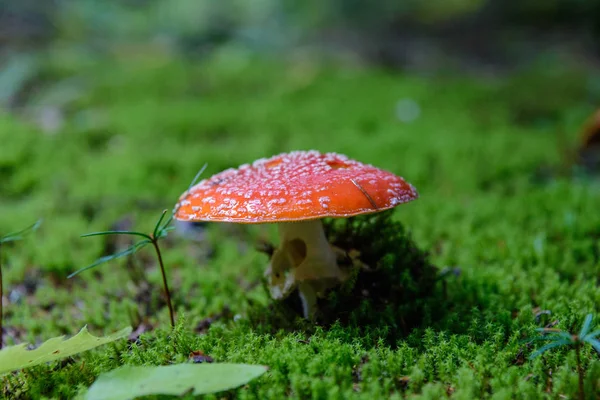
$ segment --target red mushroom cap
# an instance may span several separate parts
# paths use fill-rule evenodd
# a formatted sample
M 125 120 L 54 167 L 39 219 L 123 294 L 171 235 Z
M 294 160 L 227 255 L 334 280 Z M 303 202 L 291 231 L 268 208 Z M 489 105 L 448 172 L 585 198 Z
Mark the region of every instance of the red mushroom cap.
M 416 199 L 418 195 L 414 187 L 401 178 L 389 172 L 350 159 L 343 155 L 332 153 L 322 154 L 316 151 L 296 151 L 256 161 L 251 165 L 245 164 L 236 169 L 229 169 L 200 182 L 181 196 L 175 216 L 178 220 L 191 221 L 215 221 L 245 223 L 266 223 L 307 220 L 328 217 L 347 217 L 382 211 Z

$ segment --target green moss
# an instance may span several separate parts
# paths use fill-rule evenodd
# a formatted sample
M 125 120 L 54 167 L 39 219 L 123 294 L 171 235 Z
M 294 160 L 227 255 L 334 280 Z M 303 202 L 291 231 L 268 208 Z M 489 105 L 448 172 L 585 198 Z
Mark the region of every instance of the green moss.
M 356 252 L 355 256 L 349 256 L 348 263 L 357 262 L 365 264 L 355 269 L 356 275 L 321 303 L 323 320 L 331 322 L 338 320 L 351 326 L 363 328 L 384 328 L 388 331 L 384 337 L 392 344 L 401 336 L 422 322 L 426 300 L 434 297 L 437 269 L 429 263 L 425 252 L 419 249 L 406 232 L 402 224 L 392 220 L 392 210 L 367 216 L 329 222 L 324 227 L 331 243 L 349 254 Z
M 357 399 L 455 396 L 459 398 L 522 399 L 576 397 L 577 386 L 573 354 L 563 348 L 530 362 L 525 359 L 534 350 L 522 343 L 538 326 L 555 321 L 562 330 L 578 326 L 586 313 L 600 314 L 598 184 L 593 177 L 576 179 L 550 174 L 543 180 L 535 179 L 541 165 L 556 167 L 563 161 L 555 132 L 564 131 L 567 142 L 576 143 L 581 122 L 591 107 L 579 94 L 589 76 L 580 72 L 567 76 L 575 85 L 569 101 L 550 101 L 523 124 L 514 124 L 515 108 L 536 103 L 522 77 L 504 84 L 466 77 L 425 77 L 367 69 L 324 67 L 314 64 L 273 65 L 256 61 L 230 66 L 231 59 L 217 57 L 200 64 L 150 55 L 132 61 L 125 58 L 77 69 L 86 90 L 62 109 L 65 123 L 57 133 L 47 134 L 28 118 L 29 110 L 0 116 L 0 232 L 12 232 L 42 217 L 44 226 L 18 246 L 2 248 L 5 284 L 5 342 L 40 342 L 57 334 L 74 334 L 85 323 L 95 335 L 142 323 L 151 328 L 136 341 L 101 348 L 71 360 L 1 377 L 4 398 L 71 398 L 84 392 L 98 374 L 124 364 L 163 364 L 185 361 L 190 351 L 199 349 L 219 361 L 262 363 L 270 366 L 268 374 L 225 397 L 242 399 L 321 398 Z M 272 226 L 206 225 L 206 241 L 200 245 L 174 234 L 162 243 L 179 323 L 171 334 L 156 261 L 147 252 L 97 268 L 68 281 L 64 276 L 104 255 L 108 245 L 121 249 L 129 243 L 78 238 L 81 233 L 107 229 L 119 222 L 149 232 L 160 210 L 172 207 L 198 169 L 208 161 L 207 175 L 282 151 L 311 148 L 339 152 L 400 174 L 417 187 L 421 197 L 389 214 L 327 224 L 330 239 L 341 248 L 359 251 L 361 260 L 376 271 L 361 271 L 355 281 L 324 302 L 325 320 L 318 326 L 293 318 L 287 304 L 274 305 L 262 286 L 265 258 L 252 248 L 259 239 L 276 237 Z M 598 391 L 598 356 L 589 349 L 583 354 L 588 392 Z M 408 97 L 418 104 L 422 114 L 409 124 L 395 117 L 397 100 Z M 71 75 L 72 66 L 53 65 L 57 77 Z M 536 321 L 539 310 L 550 310 L 553 314 Z M 435 281 L 433 264 L 444 277 Z M 540 116 L 545 124 L 530 123 Z

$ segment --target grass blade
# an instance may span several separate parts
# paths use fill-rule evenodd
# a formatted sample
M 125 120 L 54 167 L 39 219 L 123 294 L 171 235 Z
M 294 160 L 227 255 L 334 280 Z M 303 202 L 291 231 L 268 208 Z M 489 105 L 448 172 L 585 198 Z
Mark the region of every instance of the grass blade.
M 158 238 L 162 238 L 167 236 L 168 232 L 173 230 L 176 228 L 172 227 L 167 227 L 160 229 L 157 237 Z
M 42 222 L 42 219 L 39 220 L 27 227 L 19 231 L 13 232 L 5 235 L 0 238 L 0 243 L 4 243 L 21 240 L 26 233 L 33 232 L 38 229 Z
M 185 192 L 182 196 L 182 197 L 187 195 L 192 188 L 197 184 L 199 180 L 201 175 L 203 174 L 206 169 L 208 164 L 206 162 L 197 173 L 193 179 Z M 176 207 L 173 210 L 169 218 L 165 224 L 163 225 L 163 229 L 167 227 L 172 221 L 177 211 L 179 204 L 179 202 Z
M 595 339 L 590 339 L 585 341 L 591 344 L 598 354 L 600 354 L 600 341 Z
M 593 332 L 585 335 L 581 337 L 580 336 L 581 340 L 585 340 L 585 341 L 589 340 L 593 340 L 594 339 L 598 336 L 600 336 L 600 330 L 597 330 Z
M 549 341 L 566 340 L 570 343 L 574 343 L 572 337 L 569 333 L 565 332 L 556 332 L 556 333 L 540 336 L 528 339 L 528 341 Z
M 132 231 L 112 230 L 114 231 L 107 231 L 95 232 L 84 234 L 83 233 L 80 237 L 84 238 L 85 237 L 101 236 L 108 235 L 131 235 L 143 237 L 149 240 L 152 238 L 148 235 L 140 232 Z
M 187 191 L 185 192 L 189 192 L 198 182 L 200 177 L 204 172 L 206 169 L 208 164 L 206 162 L 197 173 L 192 181 L 188 187 Z
M 590 313 L 591 314 L 586 315 L 582 328 L 579 334 L 580 337 L 583 337 L 589 332 L 591 324 L 593 317 L 594 316 Z
M 137 251 L 142 247 L 150 243 L 150 240 L 143 240 L 139 242 L 120 252 L 111 255 L 105 256 L 100 258 L 90 265 L 89 265 L 74 272 L 67 277 L 69 279 L 85 271 L 112 260 L 118 258 L 131 254 L 135 253 Z
M 557 347 L 565 345 L 569 345 L 572 343 L 565 340 L 560 340 L 548 344 L 542 347 L 533 353 L 529 356 L 529 359 L 533 359 L 537 357 L 546 351 L 551 349 Z
M 155 226 L 153 233 L 154 238 L 156 238 L 159 234 L 160 229 L 161 227 L 160 225 L 166 214 L 168 210 L 164 209 L 162 213 Z M 165 227 L 170 223 L 171 219 L 169 219 L 165 225 Z
M 174 228 L 167 228 L 170 224 L 174 218 L 174 217 L 176 210 L 173 210 L 169 217 L 163 226 L 159 229 L 159 233 L 160 237 L 163 237 L 162 232 L 163 231 L 167 230 L 167 231 L 172 229 Z

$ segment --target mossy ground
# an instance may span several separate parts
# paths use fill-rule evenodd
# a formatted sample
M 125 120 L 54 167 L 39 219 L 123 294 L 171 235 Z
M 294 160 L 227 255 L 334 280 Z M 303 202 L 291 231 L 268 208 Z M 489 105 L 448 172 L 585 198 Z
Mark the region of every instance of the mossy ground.
M 201 64 L 159 54 L 118 58 L 102 64 L 70 66 L 68 58 L 48 57 L 43 75 L 46 90 L 25 92 L 21 101 L 35 111 L 65 91 L 64 124 L 54 133 L 42 130 L 22 109 L 0 115 L 0 229 L 5 232 L 19 229 L 42 217 L 43 227 L 23 243 L 3 247 L 6 302 L 5 342 L 39 342 L 56 335 L 76 333 L 85 323 L 95 335 L 115 331 L 127 325 L 153 327 L 134 341 L 107 346 L 61 363 L 38 367 L 2 378 L 4 398 L 70 398 L 85 391 L 98 374 L 123 364 L 164 364 L 186 360 L 190 352 L 198 349 L 218 361 L 261 363 L 271 367 L 265 376 L 225 396 L 233 398 L 438 398 L 448 396 L 459 399 L 574 398 L 577 392 L 574 353 L 559 348 L 532 362 L 525 359 L 533 350 L 521 342 L 538 327 L 555 320 L 558 328 L 577 330 L 585 314 L 599 312 L 600 186 L 596 179 L 562 173 L 564 142 L 575 146 L 580 125 L 591 111 L 588 73 L 548 68 L 507 80 L 453 76 L 420 76 L 364 68 L 320 66 L 306 61 L 275 64 L 233 59 L 224 52 Z M 285 328 L 257 322 L 251 316 L 271 306 L 261 282 L 266 258 L 253 248 L 260 238 L 276 239 L 273 226 L 206 225 L 206 241 L 201 245 L 173 234 L 162 243 L 178 318 L 178 328 L 170 333 L 158 267 L 149 248 L 129 260 L 115 261 L 67 281 L 67 275 L 124 243 L 98 238 L 79 239 L 81 233 L 108 229 L 116 224 L 149 231 L 163 208 L 171 208 L 199 168 L 208 162 L 207 175 L 262 157 L 297 149 L 335 151 L 399 174 L 418 187 L 421 199 L 397 208 L 393 215 L 438 268 L 458 268 L 426 295 L 420 316 L 409 323 L 359 325 L 352 319 L 314 327 L 298 321 Z M 588 396 L 600 394 L 600 360 L 588 347 L 583 352 Z M 408 97 L 418 104 L 422 112 L 409 124 L 397 119 L 397 102 Z M 541 309 L 553 314 L 535 318 Z

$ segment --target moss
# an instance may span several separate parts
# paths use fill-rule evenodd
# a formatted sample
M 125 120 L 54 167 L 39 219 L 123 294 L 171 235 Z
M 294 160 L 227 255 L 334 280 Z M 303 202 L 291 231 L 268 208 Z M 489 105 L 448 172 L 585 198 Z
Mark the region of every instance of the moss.
M 536 123 L 513 124 L 518 95 L 530 103 L 527 84 L 519 77 L 507 91 L 488 81 L 465 77 L 425 77 L 374 70 L 312 66 L 299 72 L 297 65 L 274 65 L 254 61 L 237 68 L 217 59 L 196 63 L 149 55 L 139 60 L 119 59 L 77 69 L 86 85 L 80 97 L 63 110 L 65 125 L 49 136 L 23 113 L 0 116 L 0 232 L 16 231 L 42 216 L 43 228 L 17 246 L 3 248 L 5 288 L 5 342 L 40 342 L 52 336 L 75 333 L 86 323 L 93 334 L 109 333 L 130 324 L 148 328 L 138 339 L 98 349 L 71 360 L 1 377 L 4 398 L 75 398 L 101 373 L 123 364 L 165 364 L 187 360 L 190 350 L 200 350 L 219 361 L 262 363 L 271 367 L 267 375 L 224 397 L 245 399 L 318 398 L 344 399 L 469 397 L 520 399 L 574 397 L 578 391 L 572 353 L 562 348 L 532 362 L 525 360 L 533 349 L 522 342 L 537 327 L 557 321 L 557 328 L 572 329 L 589 311 L 599 315 L 598 183 L 591 176 L 578 179 L 552 175 L 544 180 L 532 180 L 540 166 L 561 164 L 555 132 L 561 129 L 574 144 L 590 106 L 576 95 L 549 107 L 552 116 L 543 127 Z M 262 285 L 265 258 L 251 247 L 258 239 L 276 237 L 272 226 L 235 227 L 210 223 L 203 227 L 206 239 L 200 246 L 174 233 L 162 244 L 179 323 L 176 333 L 169 331 L 158 268 L 150 253 L 143 252 L 128 260 L 119 260 L 67 281 L 65 275 L 105 254 L 107 244 L 98 239 L 79 239 L 80 234 L 124 224 L 148 232 L 162 209 L 171 207 L 205 161 L 210 174 L 281 151 L 310 148 L 339 152 L 402 175 L 419 189 L 421 198 L 390 213 L 327 224 L 330 240 L 345 250 L 358 250 L 362 261 L 376 271 L 360 271 L 356 280 L 324 302 L 325 320 L 317 326 L 292 317 L 288 304 L 273 305 Z M 393 112 L 399 98 L 411 98 L 422 112 L 411 124 L 397 120 Z M 587 389 L 597 390 L 597 355 L 589 350 L 583 353 Z M 577 81 L 576 94 L 587 77 L 579 72 L 568 77 Z M 444 278 L 435 281 L 435 264 Z M 110 243 L 117 251 L 128 243 Z
M 386 326 L 392 331 L 402 330 L 406 332 L 419 323 L 423 312 L 422 303 L 428 296 L 432 296 L 437 276 L 437 268 L 430 264 L 426 253 L 417 246 L 400 222 L 392 220 L 393 209 L 376 214 L 342 220 L 333 220 L 325 224 L 325 231 L 331 243 L 348 254 L 348 262 L 365 264 L 355 269 L 359 272 L 340 289 L 331 294 L 323 306 L 324 319 L 331 321 L 338 319 L 356 326 Z

